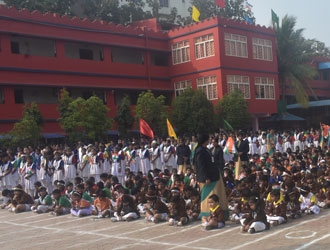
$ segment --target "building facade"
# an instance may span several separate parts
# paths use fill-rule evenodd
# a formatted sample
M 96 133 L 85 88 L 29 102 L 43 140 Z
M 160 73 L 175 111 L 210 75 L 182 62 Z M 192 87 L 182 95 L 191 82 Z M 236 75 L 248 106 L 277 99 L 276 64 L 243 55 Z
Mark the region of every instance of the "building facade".
M 38 12 L 19 11 L 15 9 L 0 6 L 0 134 L 10 131 L 14 123 L 20 119 L 24 105 L 36 101 L 45 120 L 43 133 L 64 133 L 57 122 L 59 114 L 56 109 L 59 98 L 59 89 L 66 88 L 72 96 L 87 98 L 94 94 L 100 97 L 110 109 L 109 116 L 114 117 L 118 105 L 125 94 L 129 95 L 132 105 L 136 104 L 139 93 L 150 89 L 157 95 L 164 95 L 168 104 L 186 88 L 190 86 L 195 89 L 202 89 L 209 100 L 216 104 L 225 94 L 238 89 L 244 94 L 254 118 L 254 127 L 258 128 L 258 118 L 268 116 L 277 111 L 276 103 L 279 97 L 275 34 L 272 29 L 219 18 L 215 18 L 166 32 L 162 32 L 156 20 L 139 21 L 127 27 L 96 21 L 82 20 L 54 14 L 42 14 Z

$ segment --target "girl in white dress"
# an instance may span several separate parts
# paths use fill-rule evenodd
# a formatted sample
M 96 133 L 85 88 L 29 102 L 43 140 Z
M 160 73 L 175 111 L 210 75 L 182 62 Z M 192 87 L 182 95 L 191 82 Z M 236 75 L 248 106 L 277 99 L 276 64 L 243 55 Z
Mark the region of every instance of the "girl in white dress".
M 111 171 L 111 166 L 110 161 L 109 154 L 105 149 L 104 145 L 101 144 L 99 147 L 99 155 L 102 155 L 102 161 L 103 165 L 102 169 L 103 169 L 102 173 L 107 173 L 108 175 Z
M 65 150 L 65 154 L 63 155 L 64 167 L 65 174 L 64 179 L 67 182 L 72 182 L 73 184 L 74 179 L 76 176 L 76 165 L 75 167 L 76 162 L 76 158 L 71 149 L 70 148 L 66 148 Z
M 96 182 L 99 182 L 100 180 L 100 176 L 102 173 L 102 166 L 100 157 L 97 154 L 97 152 L 95 148 L 94 147 L 91 151 L 91 156 L 89 157 L 90 165 L 90 176 L 94 177 Z
M 123 169 L 121 165 L 122 159 L 122 154 L 116 146 L 112 154 L 112 175 L 117 177 L 120 184 L 121 182 L 121 185 L 124 181 L 125 171 L 125 169 Z
M 78 165 L 79 175 L 82 179 L 83 178 L 85 182 L 89 177 L 90 173 L 89 158 L 89 157 L 86 152 L 87 151 L 86 148 L 82 147 L 81 150 L 81 154 Z
M 160 149 L 161 148 L 157 147 L 157 142 L 155 141 L 153 141 L 151 155 L 151 168 L 152 170 L 157 169 L 161 169 L 162 165 L 161 164 L 161 158 Z
M 65 173 L 64 166 L 64 161 L 62 160 L 60 152 L 56 151 L 55 153 L 55 157 L 52 164 L 53 168 L 53 184 L 56 181 L 60 181 L 64 180 Z
M 24 167 L 25 171 L 24 177 L 25 191 L 27 193 L 33 197 L 35 186 L 34 188 L 34 183 L 35 183 L 37 179 L 36 176 L 36 170 L 37 168 L 35 163 L 33 163 L 33 158 L 30 154 L 28 157 L 27 155 L 27 161 L 25 164 L 26 166 Z
M 53 191 L 52 188 L 53 185 L 52 184 L 51 171 L 52 167 L 51 156 L 49 152 L 44 151 L 41 160 L 39 175 L 40 180 L 43 186 L 47 189 L 48 193 L 50 193 Z
M 148 175 L 148 173 L 150 170 L 150 154 L 148 148 L 143 145 L 141 147 L 141 156 L 140 154 L 141 162 L 141 170 L 144 175 Z
M 175 155 L 175 151 L 173 145 L 172 147 L 171 142 L 172 141 L 168 140 L 166 146 L 164 148 L 164 158 L 165 166 L 171 173 L 172 171 L 172 169 L 176 167 Z
M 5 153 L 4 152 L 1 156 L 0 174 L 1 178 L 1 189 L 11 189 L 14 185 L 11 172 L 12 172 L 12 165 L 10 161 L 8 159 L 8 155 Z
M 259 138 L 259 155 L 261 156 L 267 152 L 267 141 L 266 134 L 263 133 L 261 138 Z

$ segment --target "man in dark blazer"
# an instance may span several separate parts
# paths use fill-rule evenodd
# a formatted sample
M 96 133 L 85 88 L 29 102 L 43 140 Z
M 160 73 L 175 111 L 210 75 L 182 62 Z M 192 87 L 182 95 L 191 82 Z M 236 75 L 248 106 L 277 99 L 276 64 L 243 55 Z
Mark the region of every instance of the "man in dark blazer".
M 248 140 L 244 139 L 244 133 L 242 132 L 240 132 L 238 136 L 238 140 L 235 144 L 236 149 L 238 154 L 238 161 L 236 162 L 236 166 L 235 177 L 238 180 L 240 175 L 242 166 L 247 166 L 248 164 L 248 160 L 249 144 Z

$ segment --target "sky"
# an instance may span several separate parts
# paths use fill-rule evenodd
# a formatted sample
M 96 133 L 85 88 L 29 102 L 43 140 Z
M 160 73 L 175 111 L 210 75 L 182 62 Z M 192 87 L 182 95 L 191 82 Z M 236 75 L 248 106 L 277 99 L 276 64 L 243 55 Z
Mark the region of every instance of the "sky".
M 325 43 L 327 47 L 330 47 L 330 30 L 329 26 L 330 22 L 330 0 L 249 0 L 247 1 L 254 6 L 252 10 L 256 19 L 256 23 L 261 25 L 270 26 L 271 22 L 271 10 L 272 8 L 280 18 L 280 20 L 287 14 L 297 17 L 297 28 L 305 28 L 304 35 L 305 37 L 311 39 L 315 38 L 320 41 Z

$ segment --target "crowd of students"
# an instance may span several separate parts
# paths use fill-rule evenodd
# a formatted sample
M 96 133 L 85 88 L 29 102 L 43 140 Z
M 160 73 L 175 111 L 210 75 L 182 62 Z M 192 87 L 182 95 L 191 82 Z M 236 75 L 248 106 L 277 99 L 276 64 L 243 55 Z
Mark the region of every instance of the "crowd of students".
M 17 213 L 31 211 L 38 213 L 51 213 L 58 216 L 70 213 L 74 216 L 97 216 L 101 218 L 109 217 L 113 222 L 134 220 L 144 216 L 147 221 L 157 223 L 163 221 L 171 225 L 183 226 L 200 219 L 206 230 L 224 227 L 227 220 L 241 224 L 241 231 L 255 233 L 300 217 L 304 214 L 319 214 L 321 208 L 330 208 L 330 152 L 326 140 L 321 142 L 320 132 L 311 130 L 307 131 L 278 132 L 270 131 L 245 134 L 241 132 L 236 135 L 223 133 L 211 136 L 206 144 L 194 137 L 176 140 L 172 139 L 149 141 L 145 139 L 128 141 L 120 140 L 115 144 L 112 140 L 109 144 L 99 143 L 85 145 L 80 141 L 74 149 L 64 145 L 47 145 L 41 148 L 24 147 L 15 149 L 5 149 L 1 151 L 0 185 L 2 193 L 2 201 L 1 208 Z M 213 182 L 202 183 L 195 157 L 199 147 L 204 147 L 212 160 L 212 166 L 219 174 L 224 195 L 208 192 L 207 197 L 207 214 L 201 213 L 202 187 L 211 186 Z M 234 147 L 228 150 L 230 140 L 234 142 Z

